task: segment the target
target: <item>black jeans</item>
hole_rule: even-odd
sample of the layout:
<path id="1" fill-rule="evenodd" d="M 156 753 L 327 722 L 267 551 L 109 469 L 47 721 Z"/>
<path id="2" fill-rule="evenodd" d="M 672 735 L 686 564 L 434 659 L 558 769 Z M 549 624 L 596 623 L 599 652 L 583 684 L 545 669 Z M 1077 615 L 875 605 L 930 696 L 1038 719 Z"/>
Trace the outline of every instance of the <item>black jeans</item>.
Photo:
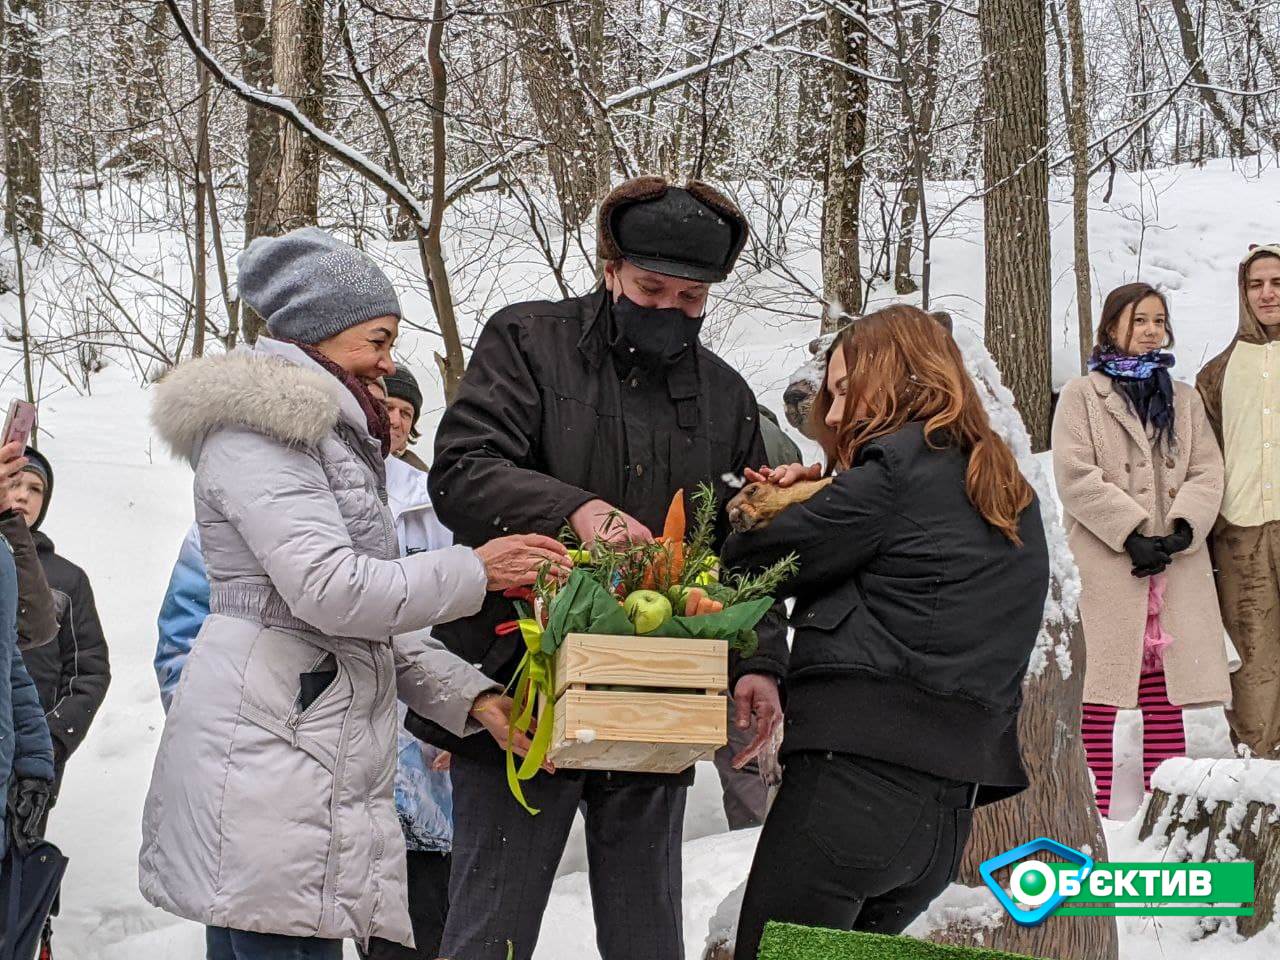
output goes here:
<path id="1" fill-rule="evenodd" d="M 257 933 L 210 926 L 206 928 L 207 960 L 342 960 L 342 941 L 304 937 Z"/>
<path id="2" fill-rule="evenodd" d="M 880 761 L 843 754 L 804 752 L 789 756 L 780 790 L 765 822 L 748 879 L 739 921 L 736 960 L 755 960 L 766 921 L 770 920 L 837 929 L 897 934 L 907 927 L 954 878 L 971 826 L 970 786 Z"/>
<path id="3" fill-rule="evenodd" d="M 448 911 L 448 895 L 450 868 L 450 854 L 433 852 L 407 851 L 408 882 L 408 905 L 415 942 L 415 950 L 387 940 L 372 938 L 367 951 L 358 951 L 367 960 L 437 960 Z"/>

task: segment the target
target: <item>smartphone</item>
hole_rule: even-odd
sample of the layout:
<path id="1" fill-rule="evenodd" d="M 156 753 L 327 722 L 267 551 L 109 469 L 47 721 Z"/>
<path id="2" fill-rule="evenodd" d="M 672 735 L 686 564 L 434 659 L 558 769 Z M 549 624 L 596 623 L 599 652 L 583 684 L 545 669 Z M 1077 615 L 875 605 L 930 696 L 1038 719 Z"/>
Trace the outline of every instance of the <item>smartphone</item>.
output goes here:
<path id="1" fill-rule="evenodd" d="M 0 447 L 15 442 L 20 442 L 24 448 L 29 445 L 31 435 L 36 425 L 37 408 L 32 404 L 22 399 L 13 399 L 10 403 L 2 434 L 0 434 Z"/>

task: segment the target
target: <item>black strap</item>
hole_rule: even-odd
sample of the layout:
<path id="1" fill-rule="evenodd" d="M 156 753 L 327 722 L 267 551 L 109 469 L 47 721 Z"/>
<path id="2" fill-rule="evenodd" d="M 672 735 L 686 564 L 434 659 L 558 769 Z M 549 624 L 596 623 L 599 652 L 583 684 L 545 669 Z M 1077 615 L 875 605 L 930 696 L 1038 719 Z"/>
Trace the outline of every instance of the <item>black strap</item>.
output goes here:
<path id="1" fill-rule="evenodd" d="M 19 932 L 19 923 L 21 899 L 22 873 L 22 856 L 12 836 L 9 836 L 9 849 L 4 859 L 9 866 L 7 915 L 4 933 L 3 949 L 0 953 L 0 960 L 14 960 Z"/>

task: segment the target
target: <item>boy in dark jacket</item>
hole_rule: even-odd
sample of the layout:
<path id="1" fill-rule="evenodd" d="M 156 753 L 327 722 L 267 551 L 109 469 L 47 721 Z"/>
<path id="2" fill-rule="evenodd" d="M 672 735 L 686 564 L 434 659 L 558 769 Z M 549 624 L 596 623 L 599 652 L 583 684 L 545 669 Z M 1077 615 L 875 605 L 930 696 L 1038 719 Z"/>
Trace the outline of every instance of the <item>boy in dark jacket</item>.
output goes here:
<path id="1" fill-rule="evenodd" d="M 54 474 L 48 459 L 30 447 L 25 451 L 28 462 L 18 477 L 10 497 L 13 508 L 21 513 L 30 529 L 38 558 L 54 596 L 58 627 L 56 641 L 23 652 L 26 666 L 36 685 L 54 743 L 56 775 L 50 806 L 56 798 L 67 759 L 79 747 L 105 696 L 110 680 L 108 652 L 88 577 L 82 569 L 57 553 L 53 543 L 40 529 L 51 501 Z"/>
<path id="2" fill-rule="evenodd" d="M 54 773 L 50 736 L 31 680 L 23 660 L 23 653 L 31 653 L 35 644 L 48 643 L 54 625 L 51 594 L 38 565 L 28 531 L 13 508 L 13 479 L 24 466 L 18 443 L 0 447 L 0 858 L 0 877 L 7 877 L 12 868 L 10 845 L 24 854 L 38 839 Z"/>

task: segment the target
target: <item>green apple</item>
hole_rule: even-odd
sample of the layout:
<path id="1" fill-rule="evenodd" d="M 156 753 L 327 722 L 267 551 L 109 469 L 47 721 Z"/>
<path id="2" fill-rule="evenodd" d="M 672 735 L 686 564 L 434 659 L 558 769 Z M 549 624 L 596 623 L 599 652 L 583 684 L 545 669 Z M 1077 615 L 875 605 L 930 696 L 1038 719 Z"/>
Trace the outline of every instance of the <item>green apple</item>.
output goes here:
<path id="1" fill-rule="evenodd" d="M 654 632 L 672 615 L 672 604 L 666 597 L 656 591 L 640 590 L 630 593 L 624 603 L 624 610 L 635 627 L 638 634 L 644 635 Z"/>

